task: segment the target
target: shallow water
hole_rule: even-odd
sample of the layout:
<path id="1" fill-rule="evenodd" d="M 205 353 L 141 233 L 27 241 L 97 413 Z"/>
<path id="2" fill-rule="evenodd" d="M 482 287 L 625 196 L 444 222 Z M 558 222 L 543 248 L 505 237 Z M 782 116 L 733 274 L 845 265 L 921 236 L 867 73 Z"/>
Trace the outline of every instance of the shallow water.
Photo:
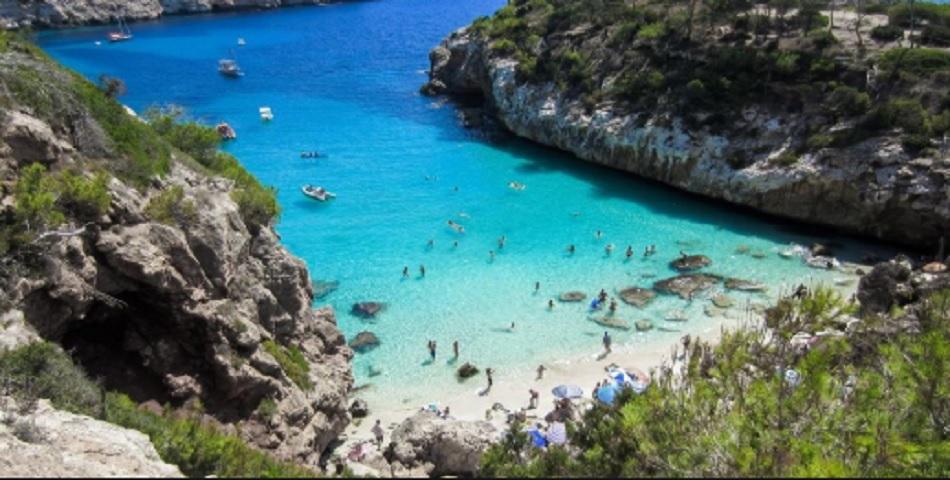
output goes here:
<path id="1" fill-rule="evenodd" d="M 103 72 L 125 79 L 130 93 L 121 99 L 138 111 L 156 103 L 177 103 L 204 122 L 229 121 L 240 137 L 226 147 L 265 183 L 278 187 L 283 213 L 277 229 L 290 250 L 307 262 L 315 281 L 339 281 L 339 288 L 315 303 L 336 306 L 340 327 L 350 337 L 367 328 L 383 340 L 379 349 L 355 357 L 357 382 L 373 382 L 368 398 L 379 403 L 426 398 L 464 388 L 455 382 L 449 355 L 453 339 L 461 341 L 461 359 L 504 372 L 596 349 L 604 330 L 587 320 L 586 302 L 546 308 L 547 300 L 566 290 L 583 290 L 590 295 L 634 285 L 645 286 L 675 273 L 666 265 L 681 250 L 709 255 L 715 262 L 708 271 L 769 283 L 773 295 L 784 285 L 840 278 L 841 273 L 818 271 L 776 254 L 790 243 L 829 242 L 829 237 L 813 238 L 786 225 L 576 160 L 561 153 L 513 139 L 497 145 L 478 140 L 459 126 L 451 106 L 416 93 L 425 79 L 428 50 L 449 32 L 501 6 L 504 0 L 390 0 L 253 13 L 171 18 L 132 26 L 136 38 L 128 43 L 95 45 L 107 29 L 93 28 L 43 33 L 39 42 L 52 56 L 93 79 Z M 698 332 L 712 324 L 701 311 L 708 302 L 661 296 L 644 311 L 622 304 L 617 314 L 632 321 L 645 318 L 687 332 Z M 672 342 L 682 333 L 612 332 L 616 343 Z M 233 49 L 246 77 L 231 81 L 218 75 L 215 62 Z M 373 321 L 362 320 L 349 314 L 352 303 L 369 300 L 386 302 L 387 308 Z M 305 183 L 324 185 L 339 197 L 323 205 L 303 197 L 299 189 Z M 838 251 L 856 258 L 879 247 L 840 237 Z M 687 309 L 690 322 L 671 324 L 662 320 L 670 309 Z M 434 365 L 427 365 L 426 340 L 437 339 L 440 354 Z M 264 104 L 273 108 L 275 121 L 262 124 L 256 110 Z M 735 252 L 739 244 L 766 255 L 763 259 Z M 325 151 L 327 158 L 301 159 L 299 151 Z M 767 296 L 731 294 L 740 301 L 766 302 Z M 467 233 L 461 236 L 446 226 L 447 219 L 463 224 Z M 659 253 L 646 259 L 640 255 L 647 244 L 655 244 Z M 510 180 L 528 185 L 522 192 L 507 187 Z M 637 254 L 626 262 L 623 253 L 629 243 Z M 578 248 L 572 257 L 563 252 L 570 243 Z M 503 250 L 495 243 L 502 234 L 508 238 Z M 604 254 L 608 242 L 617 245 L 612 255 Z M 384 373 L 369 379 L 370 365 Z M 426 278 L 418 277 L 419 264 L 425 264 Z M 236 47 L 237 37 L 246 38 L 247 46 Z M 404 265 L 410 268 L 410 278 L 401 278 Z"/>

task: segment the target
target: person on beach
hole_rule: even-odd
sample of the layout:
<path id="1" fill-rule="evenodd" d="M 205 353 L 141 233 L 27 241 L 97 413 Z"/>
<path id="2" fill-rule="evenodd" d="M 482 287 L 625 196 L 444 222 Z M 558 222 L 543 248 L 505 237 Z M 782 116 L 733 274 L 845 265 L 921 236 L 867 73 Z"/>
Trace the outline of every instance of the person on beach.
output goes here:
<path id="1" fill-rule="evenodd" d="M 543 377 L 544 372 L 546 369 L 543 364 L 537 367 L 537 380 L 541 380 Z"/>
<path id="2" fill-rule="evenodd" d="M 454 358 L 459 358 L 459 343 L 457 340 L 453 341 L 453 350 Z"/>
<path id="3" fill-rule="evenodd" d="M 377 446 L 381 448 L 383 442 L 384 432 L 381 426 L 381 420 L 377 419 L 374 426 L 371 430 L 374 436 Z"/>
<path id="4" fill-rule="evenodd" d="M 421 264 L 420 267 L 420 277 L 425 277 L 426 271 L 425 266 Z"/>
<path id="5" fill-rule="evenodd" d="M 595 385 L 592 391 L 592 398 L 596 400 L 597 398 L 597 392 L 601 387 L 603 382 L 599 381 L 595 384 Z"/>
<path id="6" fill-rule="evenodd" d="M 607 353 L 611 353 L 611 346 L 612 340 L 608 332 L 604 332 L 603 340 L 602 340 L 605 350 Z"/>
<path id="7" fill-rule="evenodd" d="M 549 299 L 548 304 L 548 310 L 553 310 L 554 306 L 554 301 L 553 299 Z"/>
<path id="8" fill-rule="evenodd" d="M 404 268 L 402 274 L 404 278 L 408 278 L 409 274 L 408 266 L 404 266 Z"/>
<path id="9" fill-rule="evenodd" d="M 539 392 L 533 389 L 529 389 L 529 409 L 533 409 L 537 408 L 538 403 L 539 399 Z"/>
<path id="10" fill-rule="evenodd" d="M 491 389 L 493 385 L 493 374 L 494 372 L 492 368 L 487 368 L 486 370 L 487 382 L 488 383 L 486 391 Z"/>

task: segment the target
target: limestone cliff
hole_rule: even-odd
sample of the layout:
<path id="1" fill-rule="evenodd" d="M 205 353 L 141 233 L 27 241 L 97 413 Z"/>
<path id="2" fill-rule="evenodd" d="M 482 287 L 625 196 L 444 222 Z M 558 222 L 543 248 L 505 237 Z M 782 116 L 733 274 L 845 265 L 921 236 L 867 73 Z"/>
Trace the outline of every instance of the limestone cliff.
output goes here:
<path id="1" fill-rule="evenodd" d="M 492 116 L 518 136 L 571 152 L 582 159 L 658 181 L 680 189 L 786 217 L 923 248 L 935 247 L 941 237 L 950 237 L 950 145 L 945 134 L 909 134 L 910 127 L 929 128 L 924 122 L 904 126 L 863 128 L 881 118 L 890 98 L 918 96 L 924 106 L 895 116 L 909 118 L 933 101 L 933 126 L 949 118 L 945 85 L 946 72 L 901 74 L 896 81 L 880 67 L 880 52 L 870 48 L 865 59 L 851 59 L 856 42 L 839 14 L 838 41 L 823 34 L 784 32 L 752 35 L 735 26 L 697 20 L 691 39 L 669 29 L 675 15 L 647 7 L 625 6 L 617 14 L 592 12 L 573 0 L 514 2 L 495 16 L 453 33 L 431 52 L 430 82 L 423 88 L 424 93 L 482 96 Z M 852 117 L 832 108 L 833 101 L 846 93 L 863 100 Z M 737 12 L 735 25 L 757 17 Z M 894 99 L 895 111 L 912 102 Z M 907 148 L 908 142 L 926 145 L 923 149 Z M 941 51 L 920 49 L 941 59 Z M 750 63 L 748 74 L 737 69 Z M 819 39 L 833 46 L 815 46 Z M 867 108 L 868 99 L 881 103 Z"/>
<path id="2" fill-rule="evenodd" d="M 63 27 L 114 22 L 119 18 L 132 21 L 154 19 L 163 15 L 198 13 L 235 10 L 266 9 L 295 5 L 313 5 L 331 3 L 335 0 L 0 0 L 0 26 L 7 28 L 15 28 L 24 26 L 41 27 Z"/>
<path id="3" fill-rule="evenodd" d="M 311 279 L 305 264 L 282 247 L 276 234 L 267 224 L 255 225 L 248 222 L 235 196 L 236 182 L 217 176 L 161 140 L 147 125 L 132 117 L 87 82 L 51 63 L 30 46 L 11 41 L 0 53 L 0 314 L 9 345 L 29 336 L 15 319 L 21 318 L 44 339 L 60 343 L 93 378 L 101 378 L 106 388 L 125 392 L 138 402 L 153 400 L 175 406 L 196 399 L 220 422 L 234 426 L 246 440 L 283 458 L 312 466 L 349 421 L 346 398 L 353 381 L 349 364 L 352 354 L 337 326 L 332 309 L 314 309 Z M 154 213 L 154 205 L 175 196 L 192 207 L 181 219 L 163 218 Z M 144 176 L 140 171 L 165 154 L 164 173 Z M 107 178 L 105 202 L 93 201 L 96 181 L 91 178 Z M 22 177 L 45 171 L 32 187 Z M 102 211 L 90 213 L 89 206 L 101 203 Z"/>

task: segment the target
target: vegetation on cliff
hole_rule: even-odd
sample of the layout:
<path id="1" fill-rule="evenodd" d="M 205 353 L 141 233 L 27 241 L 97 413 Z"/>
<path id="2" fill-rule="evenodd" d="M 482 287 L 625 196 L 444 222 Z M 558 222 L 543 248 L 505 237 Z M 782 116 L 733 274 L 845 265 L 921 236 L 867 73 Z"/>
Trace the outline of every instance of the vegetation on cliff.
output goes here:
<path id="1" fill-rule="evenodd" d="M 937 147 L 936 141 L 950 130 L 950 96 L 945 87 L 950 77 L 950 54 L 947 50 L 948 6 L 915 2 L 912 30 L 908 5 L 885 8 L 880 2 L 859 2 L 858 8 L 835 12 L 836 4 L 822 0 L 775 0 L 767 2 L 740 0 L 638 0 L 634 1 L 514 0 L 491 17 L 478 18 L 469 29 L 489 46 L 490 55 L 515 60 L 518 83 L 555 84 L 564 94 L 581 100 L 589 110 L 608 102 L 634 113 L 668 109 L 696 127 L 724 130 L 747 106 L 756 105 L 808 116 L 810 131 L 794 140 L 790 163 L 799 155 L 829 147 L 845 147 L 885 132 L 898 132 L 906 150 L 916 153 Z M 833 22 L 849 26 L 846 31 L 832 29 Z M 736 166 L 743 167 L 743 159 L 735 159 Z M 887 11 L 888 17 L 873 13 Z"/>
<path id="2" fill-rule="evenodd" d="M 491 476 L 581 476 L 616 477 L 667 476 L 946 476 L 950 469 L 950 289 L 936 293 L 920 304 L 916 313 L 917 327 L 894 333 L 892 328 L 903 312 L 895 308 L 891 315 L 865 316 L 851 335 L 825 334 L 803 344 L 796 332 L 835 332 L 829 327 L 855 321 L 849 315 L 855 309 L 830 290 L 820 289 L 799 300 L 786 297 L 767 312 L 766 328 L 740 330 L 724 335 L 717 347 L 696 341 L 687 347 L 682 371 L 663 368 L 654 379 L 653 385 L 641 396 L 626 395 L 610 407 L 601 405 L 588 412 L 570 435 L 574 444 L 571 450 L 556 447 L 543 451 L 530 447 L 525 434 L 513 435 L 485 455 L 482 473 Z"/>

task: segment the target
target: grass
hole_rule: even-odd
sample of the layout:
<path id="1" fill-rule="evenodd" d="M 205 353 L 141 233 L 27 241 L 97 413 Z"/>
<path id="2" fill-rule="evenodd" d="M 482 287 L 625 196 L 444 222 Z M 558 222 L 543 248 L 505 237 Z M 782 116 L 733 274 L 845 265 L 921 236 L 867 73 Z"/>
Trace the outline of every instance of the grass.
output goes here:
<path id="1" fill-rule="evenodd" d="M 79 414 L 94 416 L 99 415 L 101 404 L 101 395 L 99 387 L 87 378 L 82 369 L 74 365 L 70 357 L 57 346 L 46 342 L 36 342 L 13 350 L 0 352 L 0 393 L 13 396 L 20 402 L 29 404 L 39 399 L 49 399 L 56 408 Z"/>
<path id="2" fill-rule="evenodd" d="M 280 365 L 282 369 L 289 379 L 302 389 L 308 390 L 314 387 L 309 378 L 309 365 L 302 353 L 296 346 L 285 347 L 276 343 L 272 340 L 266 340 L 262 344 L 265 351 L 273 357 Z"/>

